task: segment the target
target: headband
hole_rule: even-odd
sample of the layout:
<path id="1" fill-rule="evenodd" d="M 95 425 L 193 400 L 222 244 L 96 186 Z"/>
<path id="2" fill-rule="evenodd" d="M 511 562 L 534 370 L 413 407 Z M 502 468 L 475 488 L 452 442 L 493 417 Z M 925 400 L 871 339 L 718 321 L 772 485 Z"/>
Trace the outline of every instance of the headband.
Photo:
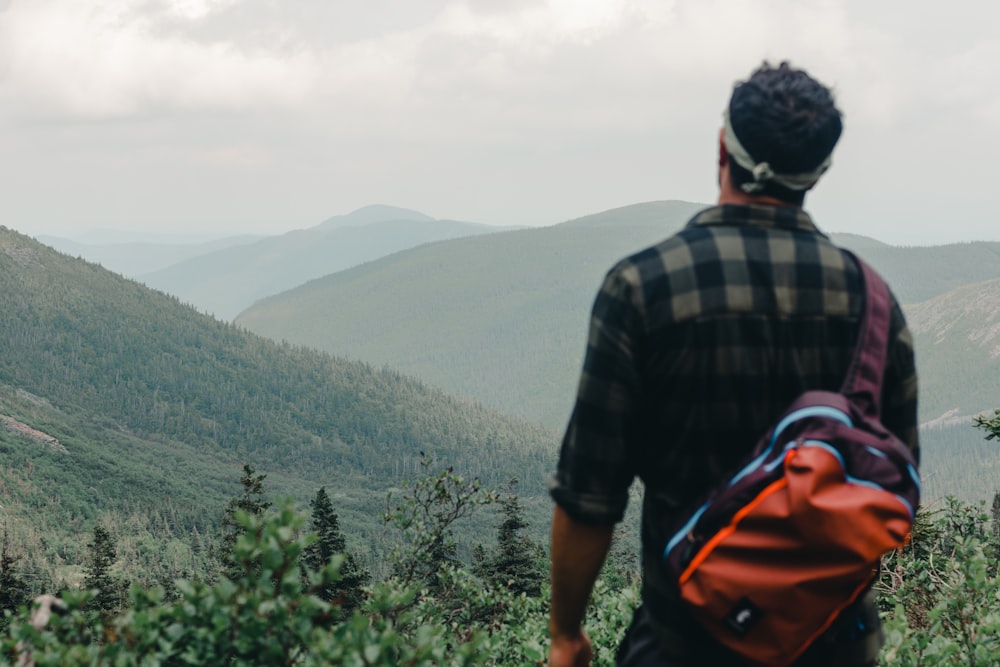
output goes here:
<path id="1" fill-rule="evenodd" d="M 790 190 L 799 191 L 806 190 L 814 185 L 830 166 L 832 162 L 832 153 L 814 170 L 797 174 L 781 174 L 775 173 L 767 162 L 757 163 L 740 142 L 731 124 L 728 108 L 723 114 L 724 122 L 724 144 L 729 154 L 738 165 L 751 173 L 753 181 L 742 184 L 741 188 L 748 193 L 753 193 L 761 190 L 770 182 Z"/>

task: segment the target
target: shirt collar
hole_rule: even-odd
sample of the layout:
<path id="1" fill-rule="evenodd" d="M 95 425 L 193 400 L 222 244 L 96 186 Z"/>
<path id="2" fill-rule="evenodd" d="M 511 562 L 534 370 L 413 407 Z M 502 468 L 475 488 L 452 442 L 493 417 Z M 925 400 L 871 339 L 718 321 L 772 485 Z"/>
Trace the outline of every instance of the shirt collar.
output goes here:
<path id="1" fill-rule="evenodd" d="M 695 215 L 687 225 L 692 227 L 699 226 L 727 225 L 746 226 L 794 231 L 805 231 L 826 237 L 816 226 L 809 215 L 801 207 L 787 206 L 743 205 L 726 204 L 714 206 L 703 210 Z"/>

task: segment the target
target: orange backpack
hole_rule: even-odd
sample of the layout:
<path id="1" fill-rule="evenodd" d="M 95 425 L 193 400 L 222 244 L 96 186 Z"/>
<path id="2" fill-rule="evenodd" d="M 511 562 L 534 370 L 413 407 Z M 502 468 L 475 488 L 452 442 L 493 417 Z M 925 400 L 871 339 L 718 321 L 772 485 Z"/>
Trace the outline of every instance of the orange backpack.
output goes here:
<path id="1" fill-rule="evenodd" d="M 663 554 L 664 564 L 691 611 L 714 638 L 750 663 L 767 667 L 788 666 L 831 626 L 840 613 L 871 585 L 882 555 L 902 545 L 911 528 L 921 489 L 915 462 L 911 451 L 879 422 L 879 405 L 890 318 L 890 298 L 887 286 L 867 265 L 855 258 L 861 268 L 866 292 L 865 310 L 851 366 L 840 392 L 808 391 L 795 400 L 770 431 L 762 437 L 744 466 L 672 525 Z"/>

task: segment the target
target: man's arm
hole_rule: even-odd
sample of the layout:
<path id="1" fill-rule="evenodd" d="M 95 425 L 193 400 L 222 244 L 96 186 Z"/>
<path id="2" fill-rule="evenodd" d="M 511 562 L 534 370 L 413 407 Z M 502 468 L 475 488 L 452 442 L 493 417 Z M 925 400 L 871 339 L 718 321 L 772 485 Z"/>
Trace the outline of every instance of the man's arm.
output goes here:
<path id="1" fill-rule="evenodd" d="M 552 588 L 550 622 L 551 644 L 549 662 L 550 667 L 585 667 L 591 663 L 591 643 L 582 629 L 582 623 L 592 589 L 609 550 L 613 532 L 614 525 L 592 525 L 575 521 L 558 504 L 555 509 L 552 526 L 551 567 Z"/>

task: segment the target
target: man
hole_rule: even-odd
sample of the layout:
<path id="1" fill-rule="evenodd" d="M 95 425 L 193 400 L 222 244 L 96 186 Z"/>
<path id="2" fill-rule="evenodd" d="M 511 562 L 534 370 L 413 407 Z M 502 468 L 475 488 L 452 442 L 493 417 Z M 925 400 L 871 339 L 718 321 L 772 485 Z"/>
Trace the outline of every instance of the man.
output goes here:
<path id="1" fill-rule="evenodd" d="M 764 64 L 746 81 L 736 85 L 726 111 L 718 149 L 719 205 L 698 213 L 680 233 L 623 260 L 610 270 L 595 300 L 587 350 L 575 408 L 566 432 L 551 492 L 556 504 L 552 532 L 551 667 L 588 666 L 592 647 L 581 626 L 591 589 L 609 548 L 614 524 L 622 519 L 632 479 L 639 477 L 644 485 L 642 521 L 643 599 L 618 653 L 618 664 L 628 667 L 744 664 L 716 643 L 687 615 L 659 568 L 666 521 L 730 473 L 788 404 L 805 389 L 839 390 L 853 354 L 864 296 L 858 267 L 820 232 L 802 208 L 806 193 L 825 172 L 843 127 L 830 91 L 800 69 Z M 911 338 L 898 305 L 894 300 L 882 408 L 882 422 L 917 453 L 916 381 Z M 881 642 L 881 627 L 870 593 L 849 608 L 795 665 L 873 665 Z"/>

